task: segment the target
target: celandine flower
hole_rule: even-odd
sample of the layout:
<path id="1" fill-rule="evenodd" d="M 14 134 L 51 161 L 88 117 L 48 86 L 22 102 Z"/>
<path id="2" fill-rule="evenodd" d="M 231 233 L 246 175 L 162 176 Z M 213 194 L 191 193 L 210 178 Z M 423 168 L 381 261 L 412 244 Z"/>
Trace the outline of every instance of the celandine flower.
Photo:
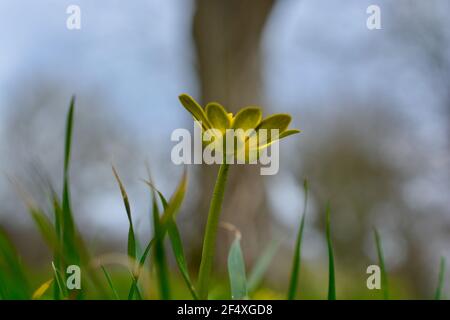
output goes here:
<path id="1" fill-rule="evenodd" d="M 245 157 L 245 161 L 259 157 L 260 152 L 273 143 L 283 138 L 300 132 L 300 130 L 288 128 L 292 118 L 287 114 L 274 114 L 262 119 L 262 111 L 260 107 L 252 106 L 243 108 L 234 115 L 228 112 L 221 104 L 214 102 L 208 103 L 204 109 L 190 96 L 186 94 L 181 94 L 179 98 L 182 104 L 191 114 L 196 121 L 202 125 L 203 136 L 206 140 L 214 142 L 216 151 L 222 148 L 229 157 L 232 153 L 234 157 Z M 226 144 L 232 137 L 233 143 Z"/>
<path id="2" fill-rule="evenodd" d="M 259 156 L 259 151 L 264 149 L 272 143 L 285 137 L 301 132 L 295 129 L 288 129 L 292 117 L 287 114 L 274 114 L 262 120 L 262 110 L 258 107 L 247 107 L 242 109 L 234 115 L 227 112 L 223 106 L 214 102 L 208 103 L 204 110 L 191 96 L 182 93 L 179 98 L 184 107 L 189 111 L 197 122 L 201 124 L 203 133 L 210 133 L 210 141 L 218 142 L 219 151 L 226 146 L 225 155 L 239 158 L 240 151 L 255 151 Z M 202 254 L 197 287 L 199 299 L 208 299 L 208 289 L 215 250 L 217 231 L 230 162 L 224 160 L 220 167 L 211 200 L 203 243 Z M 231 132 L 234 146 L 231 150 L 227 147 L 230 140 L 229 132 Z M 245 160 L 250 152 L 245 152 Z M 237 147 L 234 142 L 238 142 Z"/>

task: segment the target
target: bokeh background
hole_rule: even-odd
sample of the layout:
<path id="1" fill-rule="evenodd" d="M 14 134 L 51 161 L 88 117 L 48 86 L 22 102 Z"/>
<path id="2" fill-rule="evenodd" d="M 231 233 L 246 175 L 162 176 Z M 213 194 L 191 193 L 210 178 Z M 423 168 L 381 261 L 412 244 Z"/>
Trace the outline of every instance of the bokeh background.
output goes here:
<path id="1" fill-rule="evenodd" d="M 339 297 L 360 298 L 377 296 L 366 288 L 366 267 L 377 262 L 372 227 L 380 229 L 394 298 L 428 298 L 436 287 L 439 256 L 450 257 L 450 21 L 450 3 L 446 0 L 225 0 L 72 1 L 60 0 L 0 1 L 0 221 L 31 268 L 47 268 L 51 258 L 11 180 L 17 181 L 42 205 L 48 207 L 46 189 L 49 182 L 57 189 L 61 189 L 64 122 L 71 94 L 77 97 L 72 171 L 73 195 L 76 222 L 93 252 L 126 252 L 127 220 L 120 195 L 111 171 L 111 163 L 116 166 L 128 190 L 139 236 L 145 242 L 151 235 L 149 189 L 142 183 L 148 162 L 156 184 L 167 196 L 173 191 L 183 169 L 171 163 L 171 132 L 178 127 L 192 129 L 192 120 L 178 102 L 177 95 L 186 91 L 201 102 L 218 101 L 231 110 L 259 103 L 267 113 L 286 112 L 293 114 L 293 126 L 304 132 L 281 143 L 281 169 L 276 176 L 260 176 L 256 166 L 237 167 L 232 169 L 222 219 L 235 225 L 243 234 L 242 243 L 248 269 L 271 242 L 281 239 L 282 244 L 263 284 L 273 298 L 286 291 L 297 228 L 300 220 L 304 195 L 301 182 L 307 177 L 311 190 L 303 246 L 303 266 L 300 282 L 300 298 L 325 298 L 327 285 L 327 254 L 323 228 L 326 201 L 331 202 Z M 198 268 L 203 230 L 217 167 L 190 165 L 188 195 L 178 219 L 193 274 Z M 216 274 L 226 278 L 225 258 L 232 238 L 226 230 L 220 230 Z M 66 8 L 73 3 L 81 7 L 81 30 L 66 29 Z M 382 30 L 369 30 L 366 26 L 368 5 L 380 5 Z"/>

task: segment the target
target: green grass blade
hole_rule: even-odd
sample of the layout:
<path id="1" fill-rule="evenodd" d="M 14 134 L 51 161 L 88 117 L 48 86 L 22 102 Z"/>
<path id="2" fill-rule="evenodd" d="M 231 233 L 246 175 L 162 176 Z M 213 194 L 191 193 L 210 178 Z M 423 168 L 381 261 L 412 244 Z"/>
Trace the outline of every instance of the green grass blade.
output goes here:
<path id="1" fill-rule="evenodd" d="M 67 296 L 67 292 L 65 282 L 63 277 L 58 269 L 57 270 L 53 262 L 52 263 L 52 268 L 53 270 L 56 288 L 58 290 L 59 294 L 59 296 L 64 298 L 65 297 Z"/>
<path id="2" fill-rule="evenodd" d="M 136 238 L 134 230 L 133 221 L 131 214 L 131 208 L 129 199 L 125 188 L 116 169 L 113 165 L 112 170 L 115 178 L 119 187 L 128 220 L 128 237 L 127 254 L 131 259 L 136 260 Z M 142 298 L 139 291 L 138 285 L 139 275 L 134 275 L 131 271 L 131 287 L 128 293 L 128 300 L 132 300 L 136 293 L 137 299 Z"/>
<path id="3" fill-rule="evenodd" d="M 163 236 L 170 220 L 175 220 L 177 214 L 180 208 L 185 196 L 187 185 L 187 171 L 185 170 L 176 190 L 168 202 L 166 208 L 162 214 L 160 224 L 162 229 L 161 230 Z M 156 196 L 154 200 L 156 201 Z"/>
<path id="4" fill-rule="evenodd" d="M 53 257 L 54 263 L 57 269 L 61 269 L 63 259 L 62 254 L 62 227 L 63 229 L 62 222 L 62 208 L 59 201 L 58 197 L 55 192 L 52 192 L 52 199 L 54 219 L 54 227 L 57 241 L 56 246 L 54 250 Z M 54 283 L 53 281 L 53 285 L 55 285 Z"/>
<path id="5" fill-rule="evenodd" d="M 153 246 L 154 242 L 155 242 L 153 237 L 147 245 L 139 261 L 139 270 L 143 267 L 148 256 Z M 132 300 L 135 293 L 136 291 L 138 298 L 140 295 L 139 290 L 137 286 L 137 285 L 139 278 L 139 273 L 135 276 L 133 276 L 133 280 L 128 296 L 128 300 Z"/>
<path id="6" fill-rule="evenodd" d="M 54 216 L 54 233 L 56 237 L 56 247 L 53 248 L 53 262 L 56 268 L 65 278 L 65 267 L 70 264 L 74 264 L 68 260 L 67 247 L 66 243 L 64 242 L 63 233 L 64 227 L 62 222 L 63 220 L 63 210 L 57 195 L 52 191 L 51 200 L 53 204 Z M 89 252 L 80 234 L 74 226 L 72 242 L 70 246 L 76 254 L 70 256 L 74 257 L 86 271 L 83 278 L 84 279 L 92 282 L 99 291 L 103 291 L 100 280 L 98 277 L 97 273 L 91 271 L 89 264 L 91 260 Z M 83 294 L 83 291 L 78 291 L 74 297 L 78 299 L 82 298 Z M 57 290 L 54 290 L 55 295 L 59 294 Z M 57 285 L 54 281 L 53 286 Z M 58 295 L 54 297 L 59 299 Z"/>
<path id="7" fill-rule="evenodd" d="M 53 262 L 57 270 L 61 270 L 63 267 L 63 263 L 64 259 L 63 254 L 63 227 L 64 229 L 63 222 L 63 211 L 56 193 L 52 193 L 52 199 L 54 215 L 54 221 L 55 231 L 57 239 L 57 243 L 56 247 L 53 252 Z M 53 299 L 58 301 L 61 297 L 61 293 L 59 289 L 56 281 L 56 277 L 54 275 L 52 284 L 53 288 Z"/>
<path id="8" fill-rule="evenodd" d="M 438 279 L 438 285 L 436 289 L 435 296 L 435 300 L 441 300 L 443 288 L 444 288 L 445 276 L 445 272 L 446 262 L 444 257 L 441 257 L 440 262 L 439 274 Z"/>
<path id="9" fill-rule="evenodd" d="M 248 295 L 246 276 L 245 265 L 240 243 L 240 237 L 237 235 L 231 246 L 228 257 L 228 269 L 230 284 L 231 292 L 231 296 L 233 300 L 238 300 L 247 299 Z"/>
<path id="10" fill-rule="evenodd" d="M 171 220 L 173 221 L 169 221 L 168 230 L 169 237 L 172 247 L 175 258 L 179 269 L 182 275 L 186 285 L 188 288 L 193 298 L 197 301 L 198 297 L 193 284 L 190 278 L 186 260 L 182 243 L 179 231 L 175 221 Z"/>
<path id="11" fill-rule="evenodd" d="M 287 298 L 289 300 L 294 300 L 296 296 L 301 263 L 301 245 L 305 220 L 306 212 L 307 208 L 308 190 L 308 184 L 306 179 L 304 182 L 304 192 L 305 196 L 304 201 L 304 205 L 302 217 L 300 225 L 297 236 L 294 255 L 291 274 L 290 283 Z"/>
<path id="12" fill-rule="evenodd" d="M 112 280 L 109 274 L 103 265 L 102 264 L 101 268 L 104 274 L 106 279 L 115 299 L 118 300 L 120 300 L 119 296 L 116 289 L 113 284 L 112 281 Z"/>
<path id="13" fill-rule="evenodd" d="M 170 224 L 175 221 L 175 218 L 181 206 L 185 195 L 187 184 L 187 172 L 185 170 L 176 190 L 168 202 L 166 208 L 164 209 L 161 218 L 159 215 L 159 211 L 155 191 L 152 187 L 153 217 L 155 233 L 155 243 L 154 248 L 155 254 L 154 258 L 157 271 L 160 291 L 161 299 L 169 299 L 170 297 L 169 274 L 166 259 L 164 245 L 164 236 Z M 173 233 L 174 229 L 172 224 L 172 237 L 176 240 Z"/>
<path id="14" fill-rule="evenodd" d="M 139 276 L 140 275 L 134 275 L 133 272 L 130 271 L 130 272 L 132 283 L 128 296 L 127 300 L 133 300 L 135 296 L 137 300 L 143 300 L 143 299 L 138 286 Z"/>
<path id="15" fill-rule="evenodd" d="M 158 274 L 162 273 L 162 278 L 158 276 L 160 292 L 160 295 L 167 298 L 170 294 L 167 266 L 164 247 L 163 243 L 166 232 L 170 223 L 174 220 L 184 198 L 187 184 L 187 173 L 185 171 L 175 192 L 168 202 L 164 197 L 153 185 L 151 181 L 144 181 L 151 189 L 153 208 L 153 220 L 155 231 L 155 237 L 149 241 L 140 259 L 139 264 L 141 268 L 143 266 L 152 248 L 155 253 L 155 263 Z M 137 288 L 137 282 L 139 278 L 139 274 L 135 277 L 129 292 L 129 298 L 132 297 Z M 155 193 L 157 192 L 163 205 L 163 215 L 160 217 L 158 206 Z M 183 278 L 186 280 L 186 274 L 183 274 Z M 177 265 L 180 261 L 179 256 L 177 260 Z"/>
<path id="16" fill-rule="evenodd" d="M 139 261 L 139 267 L 141 268 L 143 267 L 148 256 L 155 242 L 155 238 L 152 238 L 147 245 Z M 132 300 L 135 293 L 135 292 L 139 293 L 138 290 L 139 292 L 137 285 L 139 278 L 139 274 L 137 274 L 137 275 L 133 277 L 133 281 L 128 295 L 128 300 Z M 166 200 L 162 196 L 162 194 L 159 195 L 164 199 L 163 205 L 165 209 L 168 205 Z M 153 188 L 152 184 L 149 182 L 145 181 L 149 186 Z"/>
<path id="17" fill-rule="evenodd" d="M 168 231 L 169 237 L 175 258 L 180 272 L 193 298 L 193 299 L 197 300 L 198 298 L 195 288 L 192 282 L 189 274 L 186 260 L 182 243 L 179 231 L 175 221 L 173 217 L 171 217 L 168 222 Z M 153 186 L 150 182 L 146 183 L 157 193 L 161 201 L 164 211 L 168 210 L 169 203 L 160 191 Z"/>
<path id="18" fill-rule="evenodd" d="M 128 240 L 128 256 L 133 259 L 136 259 L 136 241 L 134 229 L 132 219 L 131 212 L 131 208 L 129 203 L 129 199 L 125 188 L 115 168 L 113 167 L 112 166 L 113 173 L 118 184 L 122 196 L 128 219 L 129 223 Z"/>
<path id="19" fill-rule="evenodd" d="M 164 246 L 164 240 L 162 228 L 160 220 L 158 205 L 156 201 L 156 197 L 154 192 L 152 192 L 153 208 L 153 218 L 155 238 L 154 251 L 154 261 L 156 269 L 157 275 L 157 280 L 161 299 L 166 300 L 170 299 L 170 292 L 169 273 L 166 258 Z"/>
<path id="20" fill-rule="evenodd" d="M 386 270 L 384 257 L 382 245 L 380 236 L 376 228 L 374 228 L 374 235 L 376 246 L 379 263 L 381 274 L 382 289 L 383 297 L 386 300 L 390 299 L 389 298 L 389 294 L 388 279 Z"/>
<path id="21" fill-rule="evenodd" d="M 48 217 L 38 208 L 29 208 L 30 213 L 32 217 L 42 236 L 47 244 L 54 252 L 58 251 L 58 241 L 56 232 L 52 223 Z"/>
<path id="22" fill-rule="evenodd" d="M 263 252 L 263 254 L 259 257 L 251 271 L 248 277 L 247 285 L 249 293 L 254 292 L 258 287 L 263 279 L 263 278 L 271 263 L 281 244 L 281 239 L 276 241 L 272 241 Z"/>
<path id="23" fill-rule="evenodd" d="M 133 300 L 136 295 L 137 300 L 142 300 L 142 298 L 138 285 L 139 278 L 137 276 L 133 276 L 133 274 L 131 274 L 131 278 L 132 282 L 127 299 L 129 300 Z"/>
<path id="24" fill-rule="evenodd" d="M 51 286 L 54 280 L 53 277 L 52 279 L 48 280 L 38 287 L 35 291 L 32 296 L 32 300 L 37 300 L 42 298 L 42 296 L 44 296 L 47 291 Z"/>
<path id="25" fill-rule="evenodd" d="M 332 244 L 331 233 L 330 212 L 331 210 L 329 202 L 327 206 L 326 217 L 326 234 L 328 250 L 329 266 L 329 277 L 328 296 L 328 300 L 336 300 L 336 294 L 335 275 L 334 256 Z"/>
<path id="26" fill-rule="evenodd" d="M 65 144 L 64 161 L 64 173 L 68 173 L 69 169 L 70 158 L 71 150 L 72 137 L 73 127 L 74 107 L 75 103 L 75 96 L 72 96 L 70 101 L 69 110 L 67 115 L 66 126 Z"/>
<path id="27" fill-rule="evenodd" d="M 31 299 L 31 289 L 27 280 L 21 260 L 13 244 L 8 237 L 6 233 L 0 227 L 0 297 L 3 299 Z"/>
<path id="28" fill-rule="evenodd" d="M 76 248 L 75 234 L 75 230 L 72 212 L 71 208 L 69 180 L 69 176 L 70 160 L 72 139 L 73 125 L 74 111 L 75 97 L 72 96 L 66 122 L 65 146 L 64 155 L 64 169 L 63 186 L 62 209 L 62 222 L 61 220 L 62 228 L 62 235 L 63 253 L 65 257 L 65 261 L 69 264 L 79 264 L 79 259 Z"/>
<path id="29" fill-rule="evenodd" d="M 153 239 L 155 238 L 151 239 L 143 253 L 139 262 L 140 266 L 142 267 L 144 264 L 152 247 L 153 247 L 154 242 L 155 240 Z"/>

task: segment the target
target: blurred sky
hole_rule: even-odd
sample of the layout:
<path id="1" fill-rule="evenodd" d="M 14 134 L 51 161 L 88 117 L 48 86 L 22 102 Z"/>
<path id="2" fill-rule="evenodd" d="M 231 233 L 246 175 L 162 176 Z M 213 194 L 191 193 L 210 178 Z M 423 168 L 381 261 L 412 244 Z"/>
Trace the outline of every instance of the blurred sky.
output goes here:
<path id="1" fill-rule="evenodd" d="M 179 0 L 125 1 L 1 0 L 0 5 L 0 108 L 0 131 L 5 129 L 8 113 L 12 110 L 11 95 L 22 91 L 26 95 L 28 80 L 44 75 L 64 82 L 68 89 L 67 102 L 72 93 L 82 95 L 86 88 L 93 88 L 107 97 L 111 110 L 141 146 L 145 154 L 167 160 L 165 165 L 170 167 L 170 134 L 173 129 L 186 126 L 189 116 L 181 111 L 177 99 L 178 93 L 187 92 L 197 97 L 199 92 L 195 73 L 195 56 L 192 43 L 191 26 L 194 5 L 192 1 Z M 294 127 L 304 128 L 304 135 L 320 134 L 324 127 L 317 127 L 303 116 L 314 113 L 332 125 L 334 117 L 344 116 L 335 101 L 348 96 L 363 103 L 361 108 L 377 107 L 377 101 L 367 102 L 382 93 L 383 99 L 394 101 L 397 110 L 416 131 L 415 149 L 407 152 L 426 152 L 433 159 L 429 174 L 433 178 L 418 181 L 410 186 L 407 195 L 413 200 L 416 194 L 426 194 L 435 203 L 447 204 L 447 189 L 439 187 L 448 183 L 448 153 L 444 147 L 447 142 L 446 120 L 441 109 L 442 101 L 433 82 L 423 80 L 428 79 L 420 64 L 420 50 L 398 40 L 393 34 L 398 24 L 417 24 L 416 18 L 399 22 L 392 1 L 338 0 L 284 0 L 277 3 L 267 25 L 263 40 L 265 91 L 269 109 L 276 111 L 282 110 L 294 113 Z M 272 178 L 279 188 L 274 188 L 271 204 L 282 213 L 281 219 L 287 226 L 297 219 L 301 204 L 300 187 L 282 167 L 280 175 Z M 449 41 L 448 1 L 429 0 L 419 13 L 439 24 L 445 31 L 447 42 L 442 46 L 450 58 Z M 382 11 L 382 30 L 371 31 L 366 28 L 366 7 L 371 4 L 379 4 Z M 81 7 L 82 28 L 78 32 L 66 29 L 66 7 L 74 3 Z M 0 138 L 0 170 L 6 170 L 10 167 L 2 158 L 8 151 Z M 164 181 L 165 171 L 155 172 L 165 190 L 171 190 L 174 183 Z M 99 222 L 109 213 L 111 205 L 99 205 L 105 212 L 97 215 Z M 123 220 L 109 219 L 106 223 L 124 228 Z M 295 159 L 286 159 L 282 163 L 289 167 Z M 67 109 L 67 103 L 62 103 L 61 108 Z M 78 108 L 96 108 L 81 105 Z"/>

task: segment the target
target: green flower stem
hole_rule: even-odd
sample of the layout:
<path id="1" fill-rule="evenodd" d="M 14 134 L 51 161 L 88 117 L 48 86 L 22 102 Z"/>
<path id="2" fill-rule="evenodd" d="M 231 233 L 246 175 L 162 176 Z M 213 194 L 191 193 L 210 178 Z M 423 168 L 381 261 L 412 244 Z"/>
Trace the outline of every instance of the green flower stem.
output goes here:
<path id="1" fill-rule="evenodd" d="M 218 174 L 211 201 L 208 216 L 202 251 L 202 256 L 199 273 L 198 284 L 198 293 L 200 299 L 207 299 L 208 295 L 208 288 L 209 282 L 215 250 L 216 242 L 216 238 L 218 226 L 222 205 L 227 178 L 229 167 L 225 162 L 221 165 Z"/>

